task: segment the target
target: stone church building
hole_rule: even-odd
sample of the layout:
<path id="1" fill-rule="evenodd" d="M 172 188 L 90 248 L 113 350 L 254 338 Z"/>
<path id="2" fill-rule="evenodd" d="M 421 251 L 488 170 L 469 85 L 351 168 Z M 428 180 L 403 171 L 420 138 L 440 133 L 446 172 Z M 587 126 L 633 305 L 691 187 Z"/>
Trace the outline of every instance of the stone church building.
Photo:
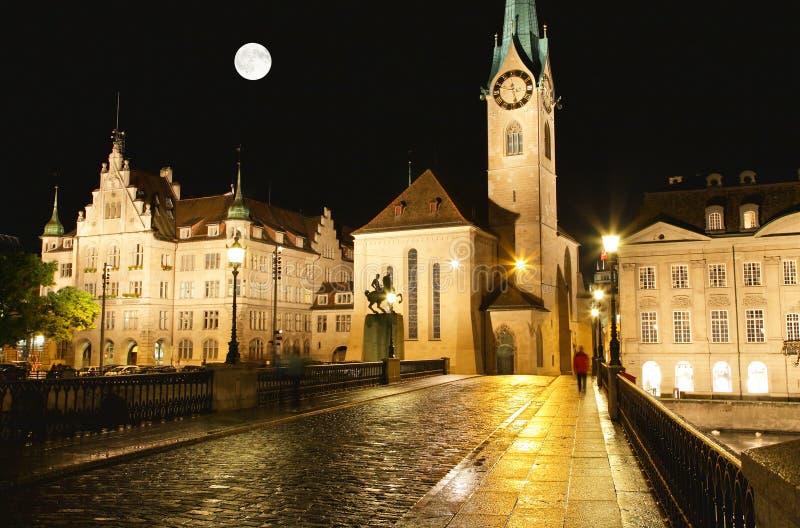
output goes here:
<path id="1" fill-rule="evenodd" d="M 354 316 L 347 359 L 364 358 L 364 320 L 370 312 L 365 294 L 375 276 L 389 274 L 403 300 L 393 308 L 403 317 L 401 359 L 449 357 L 454 373 L 520 373 L 555 374 L 571 371 L 572 348 L 580 343 L 589 348 L 590 333 L 584 311 L 579 308 L 585 294 L 578 263 L 578 243 L 559 229 L 557 210 L 555 99 L 546 27 L 540 32 L 534 0 L 507 0 L 502 40 L 496 39 L 488 82 L 480 94 L 487 107 L 488 219 L 485 223 L 469 217 L 432 171 L 426 171 L 363 227 L 354 231 Z"/>

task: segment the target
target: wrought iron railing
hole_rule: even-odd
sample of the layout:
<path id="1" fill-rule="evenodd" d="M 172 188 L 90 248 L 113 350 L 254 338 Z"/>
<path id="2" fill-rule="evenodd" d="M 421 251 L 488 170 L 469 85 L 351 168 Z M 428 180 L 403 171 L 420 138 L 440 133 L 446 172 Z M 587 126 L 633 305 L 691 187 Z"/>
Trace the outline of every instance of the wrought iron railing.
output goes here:
<path id="1" fill-rule="evenodd" d="M 441 375 L 446 374 L 445 369 L 445 359 L 432 359 L 430 360 L 406 360 L 400 361 L 400 375 L 402 380 L 430 376 Z"/>
<path id="2" fill-rule="evenodd" d="M 301 397 L 353 388 L 377 385 L 381 384 L 384 378 L 383 362 L 370 362 L 368 363 L 344 363 L 325 365 L 312 365 L 305 368 L 299 382 L 299 392 Z M 294 381 L 288 368 L 274 368 L 260 369 L 258 376 L 257 396 L 259 405 L 265 405 L 290 398 L 294 390 Z"/>
<path id="3" fill-rule="evenodd" d="M 690 424 L 666 408 L 658 401 L 621 376 L 617 376 L 620 419 L 629 434 L 633 446 L 673 526 L 748 528 L 755 526 L 754 496 L 752 488 L 742 473 L 740 461 L 712 442 Z"/>
<path id="4" fill-rule="evenodd" d="M 598 388 L 608 387 L 609 379 L 609 372 L 608 365 L 602 361 L 599 365 Z"/>
<path id="5" fill-rule="evenodd" d="M 0 438 L 6 440 L 33 437 L 40 438 L 69 435 L 79 431 L 90 431 L 130 424 L 210 412 L 212 403 L 212 371 L 104 377 L 88 377 L 0 383 Z"/>

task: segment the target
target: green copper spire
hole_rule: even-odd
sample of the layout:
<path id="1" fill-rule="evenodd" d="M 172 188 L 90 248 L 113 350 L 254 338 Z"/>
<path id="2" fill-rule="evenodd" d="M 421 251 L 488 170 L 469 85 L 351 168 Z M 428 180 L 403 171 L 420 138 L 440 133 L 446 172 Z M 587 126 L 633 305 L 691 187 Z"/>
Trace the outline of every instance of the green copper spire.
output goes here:
<path id="1" fill-rule="evenodd" d="M 64 233 L 64 228 L 59 219 L 57 209 L 58 187 L 59 186 L 55 186 L 55 195 L 52 215 L 50 220 L 45 226 L 43 236 L 62 236 Z"/>
<path id="2" fill-rule="evenodd" d="M 506 0 L 506 4 L 502 37 L 502 42 L 495 44 L 490 80 L 496 75 L 500 66 L 505 59 L 512 41 L 516 44 L 517 50 L 523 59 L 538 77 L 544 62 L 543 51 L 546 55 L 546 47 L 540 43 L 537 14 L 534 0 Z"/>
<path id="3" fill-rule="evenodd" d="M 241 188 L 241 164 L 240 161 L 237 165 L 237 186 L 234 201 L 228 209 L 228 214 L 227 219 L 232 220 L 249 220 L 249 210 L 244 203 Z"/>

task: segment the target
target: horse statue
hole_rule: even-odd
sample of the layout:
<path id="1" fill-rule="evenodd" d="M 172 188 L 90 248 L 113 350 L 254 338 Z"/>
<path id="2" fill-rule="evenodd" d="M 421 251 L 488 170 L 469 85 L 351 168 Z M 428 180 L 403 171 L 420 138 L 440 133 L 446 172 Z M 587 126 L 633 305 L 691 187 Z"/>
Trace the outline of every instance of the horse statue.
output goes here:
<path id="1" fill-rule="evenodd" d="M 386 311 L 382 308 L 381 304 L 385 301 L 386 297 L 386 293 L 381 290 L 372 290 L 374 291 L 365 290 L 365 295 L 369 301 L 368 308 L 374 313 L 386 313 Z M 373 308 L 374 305 L 377 305 L 378 311 Z"/>
<path id="2" fill-rule="evenodd" d="M 382 284 L 379 279 L 380 275 L 376 274 L 376 276 L 372 283 L 373 291 L 365 290 L 365 295 L 369 301 L 368 308 L 374 313 L 388 313 L 381 306 L 386 299 L 388 294 L 393 292 L 393 288 L 391 276 L 388 272 L 383 278 Z M 398 303 L 402 302 L 402 294 L 396 294 L 397 302 Z M 378 310 L 376 310 L 372 307 L 377 305 Z"/>

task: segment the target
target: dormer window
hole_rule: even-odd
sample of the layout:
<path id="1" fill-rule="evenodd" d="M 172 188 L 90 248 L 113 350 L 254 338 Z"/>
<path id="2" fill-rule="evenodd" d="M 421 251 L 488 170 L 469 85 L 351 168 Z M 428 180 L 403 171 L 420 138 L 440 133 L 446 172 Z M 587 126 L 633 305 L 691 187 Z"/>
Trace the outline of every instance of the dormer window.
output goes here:
<path id="1" fill-rule="evenodd" d="M 327 305 L 328 303 L 328 295 L 326 294 L 319 294 L 321 295 L 317 295 L 317 305 Z"/>
<path id="2" fill-rule="evenodd" d="M 63 242 L 63 247 L 66 248 L 72 248 L 72 239 L 64 239 Z"/>
<path id="3" fill-rule="evenodd" d="M 186 239 L 190 238 L 191 232 L 189 227 L 183 227 L 179 228 L 179 238 L 182 239 Z"/>
<path id="4" fill-rule="evenodd" d="M 523 139 L 521 126 L 518 122 L 514 121 L 508 125 L 506 132 L 506 155 L 509 156 L 522 154 L 522 143 Z"/>
<path id="5" fill-rule="evenodd" d="M 263 232 L 262 228 L 258 227 L 253 227 L 252 230 L 252 237 L 257 240 L 262 238 L 263 236 Z"/>
<path id="6" fill-rule="evenodd" d="M 275 241 L 280 244 L 284 243 L 284 232 L 276 231 L 275 236 Z"/>
<path id="7" fill-rule="evenodd" d="M 706 176 L 706 181 L 707 187 L 718 186 L 722 186 L 722 175 L 718 173 L 712 173 Z"/>
<path id="8" fill-rule="evenodd" d="M 305 243 L 304 238 L 300 236 L 297 236 L 295 245 L 300 248 L 303 248 Z"/>
<path id="9" fill-rule="evenodd" d="M 741 206 L 741 225 L 743 230 L 751 230 L 759 227 L 758 213 L 759 209 L 758 205 L 750 203 Z"/>
<path id="10" fill-rule="evenodd" d="M 352 293 L 337 293 L 335 297 L 335 303 L 338 304 L 352 304 L 353 300 L 352 295 Z"/>
<path id="11" fill-rule="evenodd" d="M 438 196 L 435 200 L 431 200 L 429 203 L 429 213 L 432 214 L 436 214 L 439 210 L 440 205 L 442 201 Z"/>
<path id="12" fill-rule="evenodd" d="M 397 204 L 395 204 L 394 209 L 394 213 L 395 217 L 397 217 L 401 216 L 406 206 L 406 201 L 402 201 Z"/>
<path id="13" fill-rule="evenodd" d="M 722 206 L 714 205 L 706 208 L 706 231 L 721 231 L 725 229 L 724 222 L 723 210 Z"/>
<path id="14" fill-rule="evenodd" d="M 207 236 L 210 237 L 214 237 L 219 236 L 219 225 L 217 224 L 209 224 L 207 227 Z"/>

